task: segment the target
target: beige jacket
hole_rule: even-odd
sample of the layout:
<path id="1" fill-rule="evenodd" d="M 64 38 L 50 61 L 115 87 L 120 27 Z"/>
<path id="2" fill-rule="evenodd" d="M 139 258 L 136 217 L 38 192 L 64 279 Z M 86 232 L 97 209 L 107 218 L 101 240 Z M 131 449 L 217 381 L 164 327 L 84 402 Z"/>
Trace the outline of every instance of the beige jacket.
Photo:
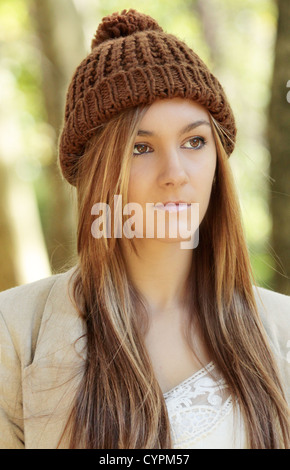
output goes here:
<path id="1" fill-rule="evenodd" d="M 28 448 L 32 449 L 43 448 L 51 449 L 56 448 L 71 407 L 77 387 L 82 376 L 85 356 L 85 342 L 84 337 L 77 341 L 84 333 L 84 326 L 69 298 L 69 286 L 68 282 L 73 270 L 57 275 L 0 293 L 0 344 L 1 348 L 0 373 L 0 448 Z M 258 287 L 256 292 L 259 311 L 276 357 L 287 397 L 290 403 L 290 297 L 275 293 Z M 68 443 L 64 441 L 60 447 L 68 447 Z"/>

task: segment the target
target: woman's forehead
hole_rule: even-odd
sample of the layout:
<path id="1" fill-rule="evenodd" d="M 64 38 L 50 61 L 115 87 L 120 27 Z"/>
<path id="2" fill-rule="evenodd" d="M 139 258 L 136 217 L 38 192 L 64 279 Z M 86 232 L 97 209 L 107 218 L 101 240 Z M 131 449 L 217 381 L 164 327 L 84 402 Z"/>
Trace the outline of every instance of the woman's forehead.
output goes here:
<path id="1" fill-rule="evenodd" d="M 149 106 L 142 119 L 141 122 L 150 116 L 156 115 L 160 113 L 165 113 L 165 118 L 167 113 L 178 113 L 180 116 L 190 114 L 198 116 L 203 116 L 204 118 L 208 116 L 208 112 L 206 108 L 193 100 L 183 98 L 175 97 L 177 98 L 165 99 L 160 99 L 156 100 Z"/>
<path id="2" fill-rule="evenodd" d="M 175 98 L 171 99 L 160 99 L 155 101 L 147 110 L 140 122 L 139 127 L 139 135 L 141 134 L 140 130 L 146 130 L 148 135 L 153 135 L 157 128 L 162 128 L 165 126 L 179 130 L 187 124 L 198 123 L 206 123 L 210 124 L 209 114 L 206 108 L 192 100 L 180 98 Z"/>

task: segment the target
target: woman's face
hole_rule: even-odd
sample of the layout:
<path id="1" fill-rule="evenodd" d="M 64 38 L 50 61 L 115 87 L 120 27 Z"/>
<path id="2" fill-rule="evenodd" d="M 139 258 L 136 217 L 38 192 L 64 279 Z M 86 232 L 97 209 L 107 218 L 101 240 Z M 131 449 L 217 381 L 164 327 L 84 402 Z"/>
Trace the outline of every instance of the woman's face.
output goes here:
<path id="1" fill-rule="evenodd" d="M 135 233 L 139 233 L 139 238 L 146 238 L 146 203 L 165 203 L 169 201 L 182 201 L 188 204 L 199 203 L 199 220 L 197 227 L 204 218 L 209 202 L 216 165 L 216 148 L 207 110 L 202 106 L 189 99 L 175 98 L 155 101 L 144 115 L 140 123 L 132 157 L 132 163 L 129 180 L 128 195 L 129 202 L 139 203 L 143 210 L 143 215 L 135 213 Z M 177 205 L 171 205 L 175 213 L 174 217 L 178 216 L 179 225 L 189 222 L 191 213 L 190 206 L 185 209 L 186 216 L 181 219 L 181 212 Z M 168 237 L 172 212 L 163 209 L 163 215 L 166 219 L 166 227 L 164 241 L 181 241 L 180 237 L 173 239 Z M 155 213 L 162 209 L 151 209 Z M 157 233 L 155 224 L 154 238 Z"/>

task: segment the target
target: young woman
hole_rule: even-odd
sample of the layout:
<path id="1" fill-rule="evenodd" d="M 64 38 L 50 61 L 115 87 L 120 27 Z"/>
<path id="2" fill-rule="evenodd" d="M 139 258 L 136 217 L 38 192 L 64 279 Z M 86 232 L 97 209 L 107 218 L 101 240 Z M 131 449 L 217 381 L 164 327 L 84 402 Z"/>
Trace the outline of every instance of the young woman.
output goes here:
<path id="1" fill-rule="evenodd" d="M 222 87 L 198 56 L 175 36 L 165 33 L 155 20 L 134 10 L 125 10 L 102 19 L 92 43 L 92 51 L 77 68 L 68 90 L 64 125 L 60 140 L 60 166 L 65 177 L 78 191 L 78 264 L 70 271 L 1 293 L 0 436 L 1 448 L 94 448 L 98 449 L 177 448 L 288 448 L 290 441 L 289 419 L 290 365 L 287 359 L 287 343 L 289 339 L 289 297 L 254 286 L 237 199 L 228 160 L 234 147 L 236 130 L 233 114 Z M 116 236 L 116 222 L 121 209 L 121 232 Z M 172 236 L 172 214 L 179 230 Z M 136 210 L 134 215 L 124 210 L 127 203 Z M 199 209 L 197 222 L 191 209 L 197 205 Z M 103 204 L 105 216 L 100 220 L 99 203 Z M 160 219 L 164 222 L 164 232 L 159 237 Z M 122 231 L 132 215 L 130 230 Z M 191 229 L 184 238 L 181 234 L 189 225 Z M 190 249 L 181 244 L 193 239 Z M 122 197 L 115 206 L 116 195 Z"/>

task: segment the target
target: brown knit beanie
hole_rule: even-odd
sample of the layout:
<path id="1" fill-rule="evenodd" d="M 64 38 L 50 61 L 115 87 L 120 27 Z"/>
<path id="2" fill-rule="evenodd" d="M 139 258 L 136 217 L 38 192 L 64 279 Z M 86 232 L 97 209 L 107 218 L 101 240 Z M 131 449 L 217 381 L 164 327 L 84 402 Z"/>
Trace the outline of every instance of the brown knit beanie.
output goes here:
<path id="1" fill-rule="evenodd" d="M 233 152 L 236 133 L 235 121 L 232 111 L 222 87 L 216 77 L 214 77 L 200 58 L 183 42 L 173 35 L 164 32 L 155 19 L 131 9 L 105 17 L 99 25 L 91 45 L 92 51 L 77 68 L 68 89 L 66 101 L 64 125 L 59 142 L 59 156 L 60 166 L 64 176 L 71 184 L 75 184 L 74 166 L 77 160 L 82 156 L 87 142 L 94 134 L 97 126 L 105 122 L 126 108 L 151 104 L 155 99 L 179 97 L 191 99 L 205 106 L 210 113 L 223 127 L 229 138 L 225 138 L 224 145 L 228 156 Z"/>

